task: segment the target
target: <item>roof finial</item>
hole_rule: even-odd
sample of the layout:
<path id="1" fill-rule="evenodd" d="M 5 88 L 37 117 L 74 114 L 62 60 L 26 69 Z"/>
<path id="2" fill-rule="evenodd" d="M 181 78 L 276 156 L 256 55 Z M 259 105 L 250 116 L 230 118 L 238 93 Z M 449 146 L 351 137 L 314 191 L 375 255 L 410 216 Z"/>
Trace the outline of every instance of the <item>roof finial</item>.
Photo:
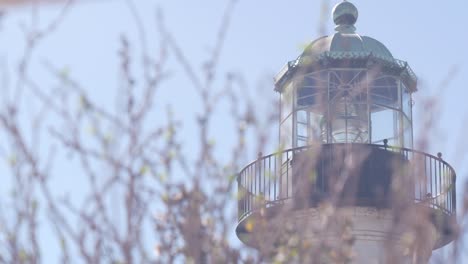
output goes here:
<path id="1" fill-rule="evenodd" d="M 341 2 L 334 7 L 332 12 L 334 21 L 336 25 L 335 30 L 342 33 L 353 33 L 355 30 L 354 24 L 356 23 L 358 16 L 358 11 L 356 7 L 351 3 L 345 0 Z"/>

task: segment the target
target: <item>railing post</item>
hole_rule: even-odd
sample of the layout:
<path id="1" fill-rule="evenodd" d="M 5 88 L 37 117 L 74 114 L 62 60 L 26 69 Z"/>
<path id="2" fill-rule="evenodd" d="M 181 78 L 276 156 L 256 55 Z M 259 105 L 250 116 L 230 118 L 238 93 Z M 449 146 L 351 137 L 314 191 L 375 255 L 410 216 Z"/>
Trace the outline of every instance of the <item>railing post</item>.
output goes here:
<path id="1" fill-rule="evenodd" d="M 447 194 L 445 189 L 444 191 L 444 187 L 445 187 L 442 181 L 443 180 L 442 171 L 442 153 L 440 152 L 437 153 L 438 161 L 438 167 L 439 185 L 439 192 L 442 196 L 442 193 L 445 197 Z M 436 199 L 439 200 L 435 202 L 440 203 L 440 199 Z M 437 175 L 436 176 L 437 178 Z"/>
<path id="2" fill-rule="evenodd" d="M 258 208 L 259 204 L 260 202 L 261 204 L 261 185 L 262 181 L 261 168 L 262 152 L 258 152 L 256 164 L 255 181 L 255 187 L 254 198 L 255 208 Z M 258 188 L 257 190 L 257 186 L 258 184 Z"/>
<path id="3" fill-rule="evenodd" d="M 455 214 L 456 212 L 456 187 L 455 189 L 456 181 L 456 176 L 455 172 L 453 172 L 452 179 L 451 190 L 452 194 L 451 205 L 451 213 Z"/>
<path id="4" fill-rule="evenodd" d="M 262 181 L 262 172 L 261 174 L 262 168 L 261 163 L 263 154 L 261 153 L 263 152 L 258 152 L 256 164 L 257 168 L 256 179 L 257 177 L 256 181 L 258 182 L 258 193 L 262 192 L 261 191 Z"/>
<path id="5" fill-rule="evenodd" d="M 238 194 L 241 194 L 241 190 L 243 192 L 241 188 L 241 173 L 238 173 L 236 178 L 238 187 L 237 189 L 238 195 L 237 193 L 238 205 L 238 219 L 242 218 L 241 217 L 245 212 L 244 208 L 243 208 L 242 204 L 245 200 L 243 199 L 245 198 Z"/>

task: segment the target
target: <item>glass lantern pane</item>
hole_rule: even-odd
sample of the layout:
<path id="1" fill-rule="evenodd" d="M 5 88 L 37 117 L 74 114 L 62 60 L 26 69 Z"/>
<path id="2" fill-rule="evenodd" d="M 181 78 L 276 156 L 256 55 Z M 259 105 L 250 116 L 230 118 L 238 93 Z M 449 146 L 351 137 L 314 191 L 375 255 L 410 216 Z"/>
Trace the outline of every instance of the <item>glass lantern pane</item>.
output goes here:
<path id="1" fill-rule="evenodd" d="M 407 89 L 402 85 L 402 109 L 404 114 L 411 120 L 412 118 L 412 102 L 411 95 Z"/>
<path id="2" fill-rule="evenodd" d="M 393 146 L 402 147 L 403 145 L 403 138 L 402 117 L 403 117 L 401 112 L 396 110 L 393 111 L 393 115 L 394 121 L 393 120 L 394 128 L 394 135 L 392 144 L 388 143 Z"/>
<path id="3" fill-rule="evenodd" d="M 318 106 L 322 105 L 325 103 L 324 99 L 326 99 L 326 94 L 328 86 L 328 75 L 326 71 L 322 71 L 316 73 L 310 74 L 297 79 L 296 78 L 297 90 L 297 107 L 299 108 L 312 106 L 316 108 L 320 108 Z"/>
<path id="4" fill-rule="evenodd" d="M 292 148 L 292 144 L 293 126 L 293 120 L 292 115 L 285 120 L 281 123 L 280 128 L 280 144 L 283 149 L 287 149 Z"/>
<path id="5" fill-rule="evenodd" d="M 297 113 L 297 122 L 306 123 L 307 123 L 308 120 L 307 115 L 308 114 L 306 110 L 298 110 Z"/>
<path id="6" fill-rule="evenodd" d="M 307 140 L 300 138 L 299 138 L 297 142 L 297 147 L 303 147 L 308 145 Z"/>
<path id="7" fill-rule="evenodd" d="M 308 124 L 306 123 L 299 123 L 298 121 L 297 126 L 297 136 L 304 137 L 302 138 L 307 138 L 308 136 Z"/>
<path id="8" fill-rule="evenodd" d="M 396 136 L 395 133 L 395 129 L 398 127 L 395 121 L 394 110 L 382 108 L 383 107 L 374 106 L 373 108 L 378 110 L 371 113 L 372 135 L 372 143 L 378 144 L 382 144 L 385 139 L 389 140 L 389 145 L 391 142 L 394 146 Z"/>
<path id="9" fill-rule="evenodd" d="M 400 109 L 400 103 L 398 89 L 398 84 L 397 80 L 393 77 L 389 76 L 380 76 L 374 80 L 371 85 L 370 90 L 372 103 L 381 105 L 390 106 L 390 107 Z"/>
<path id="10" fill-rule="evenodd" d="M 281 95 L 281 121 L 283 121 L 292 113 L 293 109 L 293 84 L 291 83 L 286 86 L 286 87 Z"/>
<path id="11" fill-rule="evenodd" d="M 321 127 L 323 141 L 330 143 L 368 143 L 368 139 L 369 119 L 367 101 L 367 93 L 366 70 L 335 70 L 330 72 L 329 89 L 329 97 L 327 114 Z"/>
<path id="12" fill-rule="evenodd" d="M 332 105 L 331 104 L 330 117 L 331 137 L 332 143 L 368 143 L 368 110 L 366 104 L 360 104 L 356 102 L 348 99 L 344 99 Z"/>
<path id="13" fill-rule="evenodd" d="M 323 126 L 326 126 L 324 118 L 322 114 L 317 114 L 313 112 L 311 112 L 309 113 L 310 119 L 310 137 L 312 141 L 320 140 L 321 138 L 321 133 Z"/>
<path id="14" fill-rule="evenodd" d="M 408 118 L 404 117 L 403 120 L 403 139 L 404 137 L 403 143 L 403 147 L 408 148 L 413 148 L 413 134 L 412 123 Z"/>
<path id="15" fill-rule="evenodd" d="M 297 105 L 300 106 L 304 106 L 313 105 L 315 102 L 315 97 L 314 95 L 316 92 L 314 88 L 300 88 L 297 93 Z"/>

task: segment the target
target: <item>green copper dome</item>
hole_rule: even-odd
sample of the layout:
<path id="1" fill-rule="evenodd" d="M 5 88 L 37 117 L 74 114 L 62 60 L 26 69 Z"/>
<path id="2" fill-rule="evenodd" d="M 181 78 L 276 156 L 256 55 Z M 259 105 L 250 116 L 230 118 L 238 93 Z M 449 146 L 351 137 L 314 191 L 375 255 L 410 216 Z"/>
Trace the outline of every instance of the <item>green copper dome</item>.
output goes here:
<path id="1" fill-rule="evenodd" d="M 312 42 L 304 51 L 301 57 L 308 57 L 309 60 L 319 56 L 325 52 L 336 53 L 350 52 L 359 53 L 370 53 L 376 56 L 381 57 L 392 59 L 393 57 L 390 51 L 380 42 L 370 37 L 365 36 L 361 36 L 357 34 L 353 33 L 346 33 L 338 32 L 333 35 L 320 38 Z"/>
<path id="2" fill-rule="evenodd" d="M 326 52 L 336 52 L 340 53 L 345 52 L 370 53 L 378 57 L 393 58 L 391 52 L 380 42 L 370 37 L 360 35 L 355 33 L 355 29 L 354 25 L 358 17 L 358 10 L 351 2 L 343 1 L 335 6 L 333 9 L 333 19 L 336 25 L 335 29 L 337 32 L 332 35 L 320 38 L 312 42 L 305 50 L 302 56 L 311 57 L 307 59 L 309 60 Z"/>
<path id="3" fill-rule="evenodd" d="M 333 8 L 332 14 L 336 32 L 332 35 L 321 37 L 311 42 L 297 59 L 289 62 L 278 74 L 275 79 L 276 85 L 276 90 L 281 91 L 282 85 L 290 79 L 297 71 L 304 72 L 332 67 L 364 67 L 368 68 L 378 64 L 382 71 L 392 75 L 398 75 L 403 79 L 409 89 L 413 91 L 417 90 L 417 77 L 406 62 L 394 58 L 392 54 L 383 43 L 373 38 L 356 34 L 356 29 L 354 25 L 359 17 L 358 9 L 351 3 L 347 1 L 342 1 Z"/>

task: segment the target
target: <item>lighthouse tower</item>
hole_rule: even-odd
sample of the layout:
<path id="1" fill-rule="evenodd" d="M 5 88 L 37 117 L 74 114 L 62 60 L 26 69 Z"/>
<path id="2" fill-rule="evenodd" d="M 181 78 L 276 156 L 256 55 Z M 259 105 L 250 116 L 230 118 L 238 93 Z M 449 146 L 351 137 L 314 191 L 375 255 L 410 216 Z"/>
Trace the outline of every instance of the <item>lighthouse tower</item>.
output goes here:
<path id="1" fill-rule="evenodd" d="M 413 137 L 412 94 L 417 91 L 417 79 L 407 62 L 399 60 L 378 40 L 357 34 L 355 24 L 358 18 L 358 10 L 352 3 L 344 1 L 334 6 L 333 13 L 336 33 L 319 38 L 309 44 L 298 58 L 288 63 L 275 78 L 275 91 L 280 94 L 279 151 L 266 156 L 259 154 L 258 158 L 241 170 L 238 176 L 238 205 L 239 217 L 236 232 L 242 242 L 260 251 L 268 258 L 289 262 L 316 263 L 427 263 L 433 251 L 450 243 L 455 236 L 455 171 L 442 157 L 441 153 L 433 155 L 413 149 Z"/>

